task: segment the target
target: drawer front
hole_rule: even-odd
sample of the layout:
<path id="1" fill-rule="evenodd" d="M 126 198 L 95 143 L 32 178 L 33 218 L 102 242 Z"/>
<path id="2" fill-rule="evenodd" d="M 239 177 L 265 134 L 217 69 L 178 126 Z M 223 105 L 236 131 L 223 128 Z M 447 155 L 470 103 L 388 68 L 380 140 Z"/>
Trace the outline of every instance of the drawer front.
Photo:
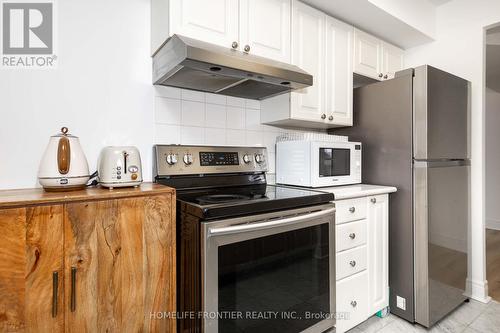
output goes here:
<path id="1" fill-rule="evenodd" d="M 336 283 L 336 304 L 337 318 L 336 323 L 337 333 L 345 332 L 369 318 L 369 300 L 368 274 L 366 271 L 347 278 Z"/>
<path id="2" fill-rule="evenodd" d="M 344 251 L 340 253 L 336 254 L 336 279 L 339 280 L 362 271 L 367 268 L 367 249 L 365 245 L 360 247 Z"/>
<path id="3" fill-rule="evenodd" d="M 345 200 L 335 201 L 336 207 L 336 224 L 339 224 L 358 220 L 365 219 L 367 215 L 367 197 L 361 198 Z"/>
<path id="4" fill-rule="evenodd" d="M 340 252 L 346 250 L 366 244 L 367 236 L 367 220 L 363 220 L 341 224 L 336 226 L 336 252 Z"/>

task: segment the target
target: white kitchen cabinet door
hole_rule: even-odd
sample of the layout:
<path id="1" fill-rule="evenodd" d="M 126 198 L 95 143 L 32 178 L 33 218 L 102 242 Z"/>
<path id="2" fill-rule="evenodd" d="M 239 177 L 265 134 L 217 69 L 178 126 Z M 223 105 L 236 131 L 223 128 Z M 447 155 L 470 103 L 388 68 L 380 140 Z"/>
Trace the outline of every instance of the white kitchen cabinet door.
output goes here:
<path id="1" fill-rule="evenodd" d="M 336 321 L 336 333 L 344 333 L 369 318 L 368 311 L 369 308 L 368 297 L 369 290 L 368 275 L 367 271 L 362 272 L 346 278 L 337 282 L 336 291 L 336 312 L 337 316 Z"/>
<path id="2" fill-rule="evenodd" d="M 370 197 L 368 199 L 368 241 L 368 270 L 370 287 L 369 288 L 370 292 L 369 313 L 375 313 L 383 309 L 389 305 L 388 263 L 388 209 L 389 203 L 387 194 Z"/>
<path id="3" fill-rule="evenodd" d="M 293 1 L 292 6 L 292 64 L 296 65 L 313 76 L 313 86 L 301 90 L 291 94 L 291 118 L 296 119 L 317 122 L 325 122 L 326 116 L 324 110 L 324 102 L 325 52 L 325 27 L 326 15 L 321 12 L 298 1 Z"/>
<path id="4" fill-rule="evenodd" d="M 396 47 L 387 43 L 382 43 L 382 73 L 384 74 L 383 79 L 389 79 L 394 78 L 395 73 L 403 69 L 404 54 L 403 50 Z"/>
<path id="5" fill-rule="evenodd" d="M 248 44 L 249 49 L 249 53 L 286 63 L 290 63 L 291 59 L 291 0 L 240 0 L 240 48 L 243 52 Z"/>
<path id="6" fill-rule="evenodd" d="M 353 122 L 352 109 L 353 73 L 352 59 L 353 39 L 353 27 L 335 19 L 328 17 L 326 20 L 326 64 L 325 79 L 326 83 L 325 100 L 325 105 L 328 123 L 343 126 L 352 126 Z"/>
<path id="7" fill-rule="evenodd" d="M 381 65 L 382 61 L 381 60 L 382 55 L 381 48 L 381 41 L 377 38 L 359 30 L 355 29 L 354 34 L 354 72 L 359 74 L 379 80 L 383 77 Z"/>
<path id="8" fill-rule="evenodd" d="M 169 15 L 170 21 L 170 35 L 177 34 L 196 39 L 206 42 L 230 48 L 233 42 L 238 42 L 239 38 L 239 0 L 170 0 L 170 11 Z"/>

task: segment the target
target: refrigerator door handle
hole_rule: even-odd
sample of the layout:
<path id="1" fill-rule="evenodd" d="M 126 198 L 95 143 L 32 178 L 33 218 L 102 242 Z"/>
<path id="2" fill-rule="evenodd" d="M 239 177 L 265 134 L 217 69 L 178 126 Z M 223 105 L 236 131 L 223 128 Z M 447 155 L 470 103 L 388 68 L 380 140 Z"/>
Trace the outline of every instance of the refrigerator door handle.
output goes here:
<path id="1" fill-rule="evenodd" d="M 414 162 L 414 166 L 418 168 L 420 167 L 431 168 L 447 167 L 462 166 L 469 166 L 471 165 L 470 160 L 456 159 L 458 160 L 421 160 L 415 159 Z"/>

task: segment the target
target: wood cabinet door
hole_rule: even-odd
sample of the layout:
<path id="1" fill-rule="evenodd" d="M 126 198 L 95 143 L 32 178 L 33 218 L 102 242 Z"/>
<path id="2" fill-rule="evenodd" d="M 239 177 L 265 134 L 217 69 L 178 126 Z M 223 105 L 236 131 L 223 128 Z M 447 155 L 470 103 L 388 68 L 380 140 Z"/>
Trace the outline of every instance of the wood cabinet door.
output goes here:
<path id="1" fill-rule="evenodd" d="M 66 332 L 176 332 L 175 320 L 164 318 L 163 314 L 168 314 L 175 310 L 175 213 L 171 195 L 157 196 L 67 204 L 65 211 L 65 221 L 64 228 L 66 257 L 65 262 L 68 278 L 66 278 Z"/>
<path id="2" fill-rule="evenodd" d="M 352 64 L 353 32 L 353 27 L 335 19 L 328 17 L 326 21 L 326 69 L 325 73 L 326 89 L 325 93 L 327 120 L 327 124 L 333 126 L 352 126 L 353 120 L 352 112 L 353 70 Z"/>
<path id="3" fill-rule="evenodd" d="M 404 51 L 394 46 L 387 43 L 382 43 L 382 72 L 384 75 L 383 79 L 390 79 L 394 78 L 396 72 L 403 69 Z"/>
<path id="4" fill-rule="evenodd" d="M 325 25 L 326 15 L 321 12 L 298 1 L 293 1 L 292 8 L 292 63 L 314 76 L 313 86 L 291 93 L 291 118 L 299 120 L 303 120 L 324 123 L 327 115 L 322 118 L 324 111 L 324 97 L 325 43 Z"/>
<path id="5" fill-rule="evenodd" d="M 368 204 L 368 251 L 369 255 L 368 262 L 368 267 L 370 286 L 370 313 L 373 314 L 389 305 L 388 263 L 388 210 L 389 208 L 388 195 L 379 195 L 377 196 L 369 197 Z"/>
<path id="6" fill-rule="evenodd" d="M 169 18 L 165 17 L 166 20 L 170 19 L 170 34 L 178 34 L 210 43 L 230 48 L 233 42 L 238 42 L 239 36 L 239 0 L 170 0 L 170 9 Z"/>
<path id="7" fill-rule="evenodd" d="M 62 332 L 64 328 L 63 301 L 63 211 L 62 206 L 40 206 L 31 208 L 9 209 L 0 210 L 0 332 Z"/>
<path id="8" fill-rule="evenodd" d="M 381 41 L 377 38 L 355 28 L 354 37 L 354 72 L 359 74 L 379 80 L 383 77 L 381 65 Z"/>
<path id="9" fill-rule="evenodd" d="M 286 63 L 290 63 L 291 59 L 291 0 L 240 0 L 240 39 L 241 43 L 240 47 L 242 51 L 247 44 L 250 48 L 249 53 Z"/>

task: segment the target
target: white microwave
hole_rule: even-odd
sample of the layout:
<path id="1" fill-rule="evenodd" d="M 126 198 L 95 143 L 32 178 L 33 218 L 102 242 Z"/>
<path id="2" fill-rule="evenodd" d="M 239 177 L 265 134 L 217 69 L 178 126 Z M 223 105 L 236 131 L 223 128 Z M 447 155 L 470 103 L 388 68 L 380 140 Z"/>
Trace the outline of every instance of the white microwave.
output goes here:
<path id="1" fill-rule="evenodd" d="M 332 142 L 310 141 L 284 141 L 277 143 L 276 162 L 276 182 L 280 184 L 309 187 L 325 187 L 341 185 L 356 184 L 361 183 L 361 160 L 362 156 L 361 143 L 357 142 Z"/>

